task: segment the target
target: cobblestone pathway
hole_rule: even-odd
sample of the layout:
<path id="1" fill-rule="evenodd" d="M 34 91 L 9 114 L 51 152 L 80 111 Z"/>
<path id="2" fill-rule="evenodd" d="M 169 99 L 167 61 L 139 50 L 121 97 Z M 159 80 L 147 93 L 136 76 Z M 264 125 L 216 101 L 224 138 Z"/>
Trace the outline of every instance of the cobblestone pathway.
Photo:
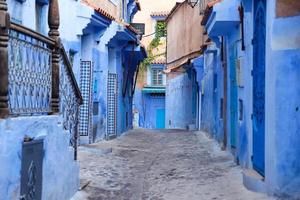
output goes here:
<path id="1" fill-rule="evenodd" d="M 269 200 L 270 198 L 262 194 L 250 192 L 243 187 L 242 180 L 241 168 L 234 163 L 231 155 L 227 152 L 221 151 L 218 145 L 215 141 L 206 137 L 204 133 L 197 133 L 175 130 L 164 130 L 162 131 L 138 129 L 132 131 L 117 139 L 111 141 L 107 141 L 79 148 L 79 160 L 81 167 L 81 181 L 82 185 L 89 183 L 85 188 L 74 197 L 74 200 L 82 200 L 86 199 L 93 200 L 202 200 Z"/>

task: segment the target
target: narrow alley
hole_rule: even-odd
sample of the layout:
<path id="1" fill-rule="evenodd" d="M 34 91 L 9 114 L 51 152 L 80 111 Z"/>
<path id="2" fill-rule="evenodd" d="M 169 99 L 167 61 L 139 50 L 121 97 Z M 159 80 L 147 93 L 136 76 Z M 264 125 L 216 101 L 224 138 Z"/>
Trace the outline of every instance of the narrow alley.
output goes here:
<path id="1" fill-rule="evenodd" d="M 136 129 L 114 140 L 102 142 L 80 147 L 79 150 L 79 161 L 81 168 L 80 176 L 81 182 L 81 186 L 87 186 L 75 195 L 74 200 L 81 200 L 85 199 L 92 200 L 139 200 L 143 199 L 160 200 L 262 200 L 272 199 L 264 195 L 248 191 L 242 184 L 241 168 L 234 163 L 232 156 L 229 152 L 221 151 L 219 146 L 213 139 L 209 139 L 203 132 L 192 132 L 177 130 L 158 130 Z"/>
<path id="2" fill-rule="evenodd" d="M 0 0 L 0 200 L 275 200 L 300 200 L 300 0 Z"/>

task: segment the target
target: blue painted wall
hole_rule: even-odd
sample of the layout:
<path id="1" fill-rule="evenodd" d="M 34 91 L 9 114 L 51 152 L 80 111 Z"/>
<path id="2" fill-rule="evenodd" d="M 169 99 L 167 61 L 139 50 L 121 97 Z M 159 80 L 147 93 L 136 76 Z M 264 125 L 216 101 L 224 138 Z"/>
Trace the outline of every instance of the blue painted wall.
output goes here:
<path id="1" fill-rule="evenodd" d="M 157 109 L 165 109 L 165 96 L 153 94 L 149 93 L 145 93 L 140 90 L 136 90 L 135 95 L 135 99 L 134 104 L 135 102 L 135 107 L 138 111 L 139 115 L 139 127 L 147 128 L 152 129 L 156 129 L 157 127 L 157 118 L 156 114 Z"/>
<path id="2" fill-rule="evenodd" d="M 300 25 L 300 12 L 297 16 L 285 17 L 276 17 L 274 12 L 276 4 L 273 0 L 267 4 L 268 11 L 267 22 L 268 29 L 267 30 L 267 53 L 266 62 L 267 66 L 266 71 L 266 91 L 268 91 L 266 98 L 266 139 L 266 156 L 266 179 L 269 191 L 276 193 L 283 196 L 292 196 L 296 198 L 300 198 L 300 145 L 299 141 L 300 121 L 300 115 L 299 111 L 300 101 L 300 87 L 298 83 L 300 79 Z"/>
<path id="3" fill-rule="evenodd" d="M 166 128 L 173 129 L 171 128 L 186 129 L 191 125 L 196 127 L 197 121 L 197 94 L 198 90 L 196 73 L 191 65 L 186 67 L 188 68 L 182 72 L 172 72 L 167 74 L 166 97 Z"/>
<path id="4" fill-rule="evenodd" d="M 138 117 L 136 126 L 139 127 L 145 128 L 156 129 L 157 127 L 157 121 L 159 117 L 158 115 L 157 117 L 157 110 L 164 109 L 165 109 L 165 93 L 158 94 L 154 93 L 147 93 L 142 91 L 143 88 L 139 88 L 138 85 L 135 90 L 134 101 L 133 111 L 135 112 Z M 153 88 L 157 87 L 152 84 L 151 75 L 152 69 L 164 69 L 166 65 L 160 64 L 153 64 L 147 68 L 146 77 L 143 84 Z M 167 75 L 163 74 L 163 85 L 159 87 L 164 88 L 166 80 L 166 76 Z M 163 120 L 164 123 L 165 121 L 165 116 L 164 118 L 160 118 L 159 120 Z"/>
<path id="5" fill-rule="evenodd" d="M 231 149 L 231 128 L 230 130 L 232 116 L 230 108 L 232 84 L 231 78 L 235 72 L 238 80 L 237 93 L 238 113 L 236 147 L 234 153 L 235 157 L 243 167 L 253 169 L 251 158 L 253 154 L 253 123 L 251 118 L 253 107 L 253 84 L 251 72 L 253 68 L 253 49 L 252 45 L 253 33 L 253 0 L 236 1 L 229 3 L 226 0 L 214 7 L 214 19 L 209 19 L 208 35 L 213 40 L 214 44 L 208 46 L 204 55 L 204 61 L 203 87 L 204 93 L 202 100 L 202 129 L 214 135 L 218 140 L 222 140 L 222 131 L 226 128 L 228 135 L 227 139 L 228 143 L 228 149 Z M 267 5 L 266 60 L 265 92 L 266 90 L 265 107 L 265 179 L 266 191 L 271 194 L 274 194 L 285 197 L 290 196 L 299 198 L 300 194 L 300 164 L 299 160 L 300 150 L 300 146 L 298 134 L 300 129 L 299 117 L 300 91 L 299 83 L 300 77 L 300 45 L 299 41 L 300 29 L 300 14 L 284 18 L 276 16 L 276 0 L 267 1 Z M 224 95 L 221 62 L 219 57 L 221 36 L 223 36 L 226 45 L 227 75 L 227 94 L 228 98 L 227 105 L 227 127 L 224 128 L 216 116 L 220 113 L 220 105 L 216 104 L 215 98 L 219 99 Z M 245 47 L 242 51 L 242 39 L 240 33 L 241 29 L 241 25 L 236 23 L 236 13 L 227 11 L 231 9 L 222 9 L 226 3 L 226 8 L 232 6 L 237 10 L 236 5 L 240 5 L 241 2 L 244 6 L 245 10 L 244 17 Z M 241 70 L 230 70 L 230 59 L 234 53 L 237 67 L 240 62 Z M 214 74 L 217 74 L 218 86 L 217 91 L 215 91 L 214 84 Z M 220 16 L 226 16 L 222 21 L 227 21 L 227 25 L 224 29 Z M 218 51 L 214 54 L 210 51 L 214 49 Z"/>
<path id="6" fill-rule="evenodd" d="M 202 114 L 201 129 L 209 133 L 219 141 L 223 141 L 223 123 L 221 115 L 221 99 L 223 96 L 223 69 L 220 62 L 220 50 L 215 45 L 211 45 L 207 50 L 204 55 L 204 68 L 202 85 L 203 89 L 202 100 Z"/>
<path id="7" fill-rule="evenodd" d="M 91 137 L 81 137 L 80 143 L 87 143 L 101 140 L 106 137 L 107 109 L 107 77 L 108 73 L 118 73 L 118 83 L 119 93 L 118 98 L 117 131 L 118 135 L 132 128 L 132 98 L 130 92 L 133 82 L 133 75 L 135 68 L 140 60 L 135 56 L 133 65 L 128 68 L 128 57 L 124 56 L 124 48 L 127 47 L 126 42 L 136 40 L 136 36 L 121 25 L 115 22 L 111 22 L 110 20 L 98 13 L 92 8 L 81 3 L 80 1 L 67 0 L 65 1 L 59 1 L 60 11 L 60 35 L 68 56 L 71 51 L 74 55 L 73 71 L 79 84 L 80 80 L 80 60 L 93 62 L 93 75 L 92 79 L 93 85 L 93 102 L 95 106 L 98 105 L 98 113 L 93 114 L 93 128 Z M 16 22 L 35 30 L 35 12 L 32 11 L 35 9 L 35 0 L 27 0 L 22 3 L 15 0 L 9 0 L 8 3 L 12 19 Z M 129 24 L 136 11 L 138 11 L 136 2 L 132 0 L 125 0 L 124 17 Z M 122 96 L 123 78 L 123 70 L 129 71 L 128 91 L 124 97 Z M 48 5 L 44 4 L 41 20 L 47 22 L 47 15 Z M 48 30 L 47 23 L 44 23 L 41 33 L 47 35 Z M 126 112 L 127 114 L 127 126 L 126 123 Z"/>

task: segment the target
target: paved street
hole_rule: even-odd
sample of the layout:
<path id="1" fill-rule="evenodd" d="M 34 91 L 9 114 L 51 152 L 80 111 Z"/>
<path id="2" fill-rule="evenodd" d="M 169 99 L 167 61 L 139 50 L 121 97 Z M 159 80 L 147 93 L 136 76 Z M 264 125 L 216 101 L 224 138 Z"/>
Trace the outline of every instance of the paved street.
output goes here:
<path id="1" fill-rule="evenodd" d="M 263 200 L 272 199 L 261 194 L 251 192 L 245 189 L 242 184 L 242 179 L 241 168 L 234 163 L 231 155 L 227 152 L 221 151 L 218 145 L 214 140 L 210 139 L 203 133 L 199 132 L 195 133 L 191 132 L 176 130 L 151 130 L 137 129 L 130 132 L 121 137 L 111 141 L 107 141 L 79 148 L 79 160 L 81 167 L 81 185 L 85 185 L 89 183 L 82 191 L 78 193 L 74 199 L 109 200 L 218 200 Z"/>

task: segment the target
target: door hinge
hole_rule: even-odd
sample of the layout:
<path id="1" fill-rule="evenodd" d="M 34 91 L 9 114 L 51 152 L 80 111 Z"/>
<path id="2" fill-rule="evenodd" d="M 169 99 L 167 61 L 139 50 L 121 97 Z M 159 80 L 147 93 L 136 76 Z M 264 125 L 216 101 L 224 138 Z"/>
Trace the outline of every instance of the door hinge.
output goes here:
<path id="1" fill-rule="evenodd" d="M 252 121 L 254 117 L 252 113 L 251 115 L 251 119 Z"/>
<path id="2" fill-rule="evenodd" d="M 251 161 L 253 162 L 253 154 L 251 157 Z"/>
<path id="3" fill-rule="evenodd" d="M 254 45 L 255 41 L 254 37 L 251 41 L 251 44 Z"/>
<path id="4" fill-rule="evenodd" d="M 251 75 L 253 78 L 253 70 L 251 70 Z"/>

